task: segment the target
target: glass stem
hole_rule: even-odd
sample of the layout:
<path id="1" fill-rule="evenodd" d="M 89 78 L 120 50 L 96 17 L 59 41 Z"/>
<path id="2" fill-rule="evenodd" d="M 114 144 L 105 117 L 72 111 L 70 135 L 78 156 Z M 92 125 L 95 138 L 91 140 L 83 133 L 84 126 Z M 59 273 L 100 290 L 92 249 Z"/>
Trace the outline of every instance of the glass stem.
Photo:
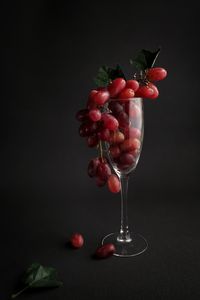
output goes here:
<path id="1" fill-rule="evenodd" d="M 124 175 L 120 177 L 121 183 L 121 224 L 120 231 L 119 235 L 117 239 L 120 242 L 130 242 L 131 240 L 128 224 L 128 212 L 127 205 L 128 187 L 128 183 L 129 177 L 128 175 Z"/>

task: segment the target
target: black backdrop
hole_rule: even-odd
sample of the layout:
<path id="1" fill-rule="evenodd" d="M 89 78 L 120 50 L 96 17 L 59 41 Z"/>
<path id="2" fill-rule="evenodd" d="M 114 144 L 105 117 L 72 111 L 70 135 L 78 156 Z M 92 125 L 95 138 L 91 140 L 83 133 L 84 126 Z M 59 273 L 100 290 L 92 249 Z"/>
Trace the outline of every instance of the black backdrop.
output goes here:
<path id="1" fill-rule="evenodd" d="M 91 1 L 6 1 L 1 9 L 2 31 L 2 67 L 1 136 L 1 236 L 1 278 L 0 299 L 6 299 L 15 287 L 23 270 L 34 261 L 56 267 L 64 284 L 63 288 L 20 296 L 24 299 L 146 299 L 199 299 L 199 249 L 199 184 L 198 180 L 199 158 L 199 47 L 198 43 L 199 15 L 196 1 L 183 2 L 173 1 L 112 1 L 103 2 Z M 118 61 L 130 75 L 129 58 L 142 48 L 155 50 L 160 44 L 163 49 L 156 65 L 165 67 L 168 71 L 168 78 L 160 84 L 160 98 L 156 101 L 145 100 L 145 134 L 142 154 L 136 171 L 131 177 L 129 188 L 129 219 L 131 227 L 145 236 L 150 246 L 147 252 L 140 256 L 128 259 L 113 258 L 102 261 L 91 260 L 91 256 L 103 236 L 119 227 L 120 196 L 109 194 L 106 188 L 98 189 L 86 173 L 88 160 L 96 155 L 95 151 L 87 148 L 84 141 L 78 135 L 78 124 L 74 117 L 76 111 L 84 106 L 89 91 L 93 86 L 92 80 L 101 64 L 115 65 Z M 64 243 L 73 231 L 81 231 L 86 239 L 84 249 L 77 251 L 69 250 Z"/>

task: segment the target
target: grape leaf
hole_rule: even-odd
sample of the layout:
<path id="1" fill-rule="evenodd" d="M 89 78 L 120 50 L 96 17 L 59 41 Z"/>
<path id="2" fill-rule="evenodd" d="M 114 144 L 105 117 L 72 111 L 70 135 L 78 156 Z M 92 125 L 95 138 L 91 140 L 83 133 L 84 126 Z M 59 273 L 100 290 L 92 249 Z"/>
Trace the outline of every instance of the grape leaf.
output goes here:
<path id="1" fill-rule="evenodd" d="M 125 78 L 125 76 L 120 66 L 118 65 L 117 64 L 115 68 L 111 68 L 107 66 L 104 66 L 100 67 L 97 75 L 94 80 L 96 85 L 101 87 L 106 86 L 113 80 L 119 77 Z"/>
<path id="2" fill-rule="evenodd" d="M 134 59 L 130 59 L 130 64 L 134 66 L 138 71 L 142 70 L 143 71 L 154 66 L 156 60 L 161 50 L 160 47 L 159 49 L 153 52 L 152 52 L 148 50 L 142 49 L 137 55 Z"/>
<path id="3" fill-rule="evenodd" d="M 16 297 L 29 288 L 49 288 L 58 287 L 62 285 L 63 283 L 57 279 L 57 273 L 55 269 L 51 267 L 45 267 L 41 265 L 38 263 L 32 263 L 26 271 L 22 279 L 22 283 L 23 283 L 25 287 L 20 291 L 15 294 L 11 295 L 12 299 L 16 298 Z"/>

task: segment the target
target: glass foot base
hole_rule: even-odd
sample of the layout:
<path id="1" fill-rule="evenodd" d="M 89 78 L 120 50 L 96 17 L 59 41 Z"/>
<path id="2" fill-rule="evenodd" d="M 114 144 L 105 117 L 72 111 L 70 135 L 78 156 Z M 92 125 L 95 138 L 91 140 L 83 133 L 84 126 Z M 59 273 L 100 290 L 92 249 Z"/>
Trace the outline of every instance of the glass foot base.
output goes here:
<path id="1" fill-rule="evenodd" d="M 127 241 L 119 241 L 119 234 L 117 231 L 116 233 L 112 233 L 104 237 L 102 241 L 102 245 L 107 243 L 111 243 L 115 245 L 116 251 L 114 254 L 116 256 L 123 257 L 127 257 L 136 256 L 142 253 L 147 250 L 148 246 L 148 244 L 145 238 L 142 236 L 138 234 L 133 234 L 135 233 L 130 232 L 130 236 L 131 238 Z"/>

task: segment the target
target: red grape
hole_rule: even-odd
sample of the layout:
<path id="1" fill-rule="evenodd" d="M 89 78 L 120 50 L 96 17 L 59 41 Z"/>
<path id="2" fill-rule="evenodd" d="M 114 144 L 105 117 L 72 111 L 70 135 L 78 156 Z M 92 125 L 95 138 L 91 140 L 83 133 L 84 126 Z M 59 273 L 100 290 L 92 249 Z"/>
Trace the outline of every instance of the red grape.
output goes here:
<path id="1" fill-rule="evenodd" d="M 153 96 L 154 92 L 153 89 L 148 86 L 144 85 L 145 86 L 140 86 L 138 90 L 136 91 L 135 95 L 136 97 L 149 98 L 152 94 Z"/>
<path id="2" fill-rule="evenodd" d="M 106 91 L 98 91 L 94 96 L 94 102 L 99 105 L 103 105 L 109 98 L 110 96 L 109 92 L 105 90 Z"/>
<path id="3" fill-rule="evenodd" d="M 101 113 L 99 109 L 92 109 L 88 112 L 90 113 L 88 114 L 90 119 L 95 122 L 99 121 L 101 118 Z"/>
<path id="4" fill-rule="evenodd" d="M 112 256 L 115 252 L 116 250 L 114 245 L 110 243 L 106 243 L 108 244 L 105 244 L 102 246 L 98 248 L 97 249 L 95 253 L 95 256 L 98 258 L 106 258 Z"/>
<path id="5" fill-rule="evenodd" d="M 131 127 L 129 128 L 125 128 L 124 133 L 126 138 L 135 138 L 140 139 L 141 135 L 141 131 L 137 128 Z"/>
<path id="6" fill-rule="evenodd" d="M 97 105 L 94 101 L 94 96 L 99 92 L 96 90 L 91 90 L 91 91 L 88 98 L 87 107 L 89 109 L 93 109 L 97 107 Z"/>
<path id="7" fill-rule="evenodd" d="M 129 117 L 133 118 L 137 118 L 141 116 L 141 111 L 139 107 L 132 101 L 127 101 L 125 104 L 125 111 L 128 115 Z"/>
<path id="8" fill-rule="evenodd" d="M 153 89 L 154 92 L 153 95 L 149 96 L 150 99 L 155 99 L 159 96 L 159 92 L 157 88 L 153 83 L 149 83 L 148 86 Z"/>
<path id="9" fill-rule="evenodd" d="M 98 133 L 98 136 L 100 140 L 104 141 L 108 141 L 109 143 L 110 139 L 110 130 L 106 128 L 101 129 Z"/>
<path id="10" fill-rule="evenodd" d="M 88 169 L 88 174 L 91 178 L 92 177 L 96 176 L 97 170 L 98 165 L 99 167 L 100 162 L 99 158 L 95 158 L 93 159 L 89 162 Z"/>
<path id="11" fill-rule="evenodd" d="M 117 193 L 121 190 L 121 186 L 120 182 L 118 178 L 115 174 L 111 174 L 113 175 L 109 175 L 111 176 L 109 177 L 107 182 L 109 190 L 113 193 Z"/>
<path id="12" fill-rule="evenodd" d="M 149 81 L 158 81 L 162 80 L 167 76 L 167 72 L 164 68 L 156 67 L 155 68 L 151 68 L 147 70 L 146 74 Z"/>
<path id="13" fill-rule="evenodd" d="M 71 246 L 77 249 L 82 247 L 84 243 L 84 241 L 83 236 L 79 233 L 74 233 L 70 238 L 70 242 Z"/>
<path id="14" fill-rule="evenodd" d="M 128 153 L 123 153 L 120 157 L 120 162 L 125 165 L 129 165 L 133 164 L 134 160 L 134 156 L 132 154 Z"/>
<path id="15" fill-rule="evenodd" d="M 85 137 L 90 135 L 89 127 L 88 124 L 84 123 L 80 125 L 79 130 L 79 134 L 81 137 Z"/>
<path id="16" fill-rule="evenodd" d="M 96 109 L 97 107 L 97 105 L 93 100 L 89 99 L 88 98 L 87 106 L 88 110 Z"/>
<path id="17" fill-rule="evenodd" d="M 113 98 L 117 96 L 125 87 L 126 85 L 126 81 L 122 78 L 116 78 L 116 80 L 115 78 L 109 86 L 108 85 L 108 90 L 110 94 L 110 97 Z"/>
<path id="18" fill-rule="evenodd" d="M 103 180 L 107 180 L 108 178 L 111 174 L 111 170 L 108 164 L 103 162 L 102 162 L 98 165 L 97 172 L 97 176 L 101 178 Z"/>
<path id="19" fill-rule="evenodd" d="M 139 82 L 135 80 L 127 80 L 126 84 L 126 88 L 129 88 L 135 91 L 137 91 L 139 87 Z"/>
<path id="20" fill-rule="evenodd" d="M 119 126 L 121 127 L 125 127 L 129 126 L 130 121 L 128 115 L 127 116 L 126 112 L 123 111 L 119 113 L 118 118 Z"/>
<path id="21" fill-rule="evenodd" d="M 106 184 L 106 180 L 101 178 L 102 177 L 97 176 L 95 179 L 96 185 L 99 187 L 101 187 L 105 185 Z"/>
<path id="22" fill-rule="evenodd" d="M 109 114 L 106 113 L 102 114 L 102 120 L 104 124 L 105 128 L 110 129 L 108 130 L 113 130 L 113 131 L 117 129 L 119 125 L 119 124 L 117 120 L 117 119 L 113 116 Z"/>
<path id="23" fill-rule="evenodd" d="M 116 158 L 119 157 L 120 153 L 120 148 L 117 146 L 110 146 L 109 150 L 110 152 L 110 154 L 112 158 Z"/>
<path id="24" fill-rule="evenodd" d="M 115 133 L 114 131 L 111 137 L 111 143 L 114 144 L 119 144 L 123 142 L 125 138 L 124 139 L 124 135 L 123 133 L 119 131 L 115 131 Z"/>
<path id="25" fill-rule="evenodd" d="M 123 112 L 123 107 L 118 101 L 114 100 L 115 101 L 111 101 L 109 104 L 109 109 L 113 112 L 111 113 L 117 116 L 122 110 Z"/>
<path id="26" fill-rule="evenodd" d="M 82 122 L 86 120 L 88 116 L 88 111 L 89 113 L 88 109 L 82 109 L 78 111 L 76 115 L 76 119 L 81 122 Z"/>
<path id="27" fill-rule="evenodd" d="M 134 90 L 130 88 L 126 88 L 122 90 L 118 96 L 119 99 L 123 99 L 124 100 L 133 98 L 135 94 Z"/>
<path id="28" fill-rule="evenodd" d="M 121 145 L 120 143 L 120 147 L 121 151 L 128 152 L 133 150 L 138 149 L 140 148 L 141 144 L 139 140 L 135 138 L 128 138 L 130 139 L 126 139 Z"/>
<path id="29" fill-rule="evenodd" d="M 98 144 L 99 140 L 96 134 L 95 135 L 89 136 L 87 139 L 87 143 L 88 147 L 96 147 Z"/>

